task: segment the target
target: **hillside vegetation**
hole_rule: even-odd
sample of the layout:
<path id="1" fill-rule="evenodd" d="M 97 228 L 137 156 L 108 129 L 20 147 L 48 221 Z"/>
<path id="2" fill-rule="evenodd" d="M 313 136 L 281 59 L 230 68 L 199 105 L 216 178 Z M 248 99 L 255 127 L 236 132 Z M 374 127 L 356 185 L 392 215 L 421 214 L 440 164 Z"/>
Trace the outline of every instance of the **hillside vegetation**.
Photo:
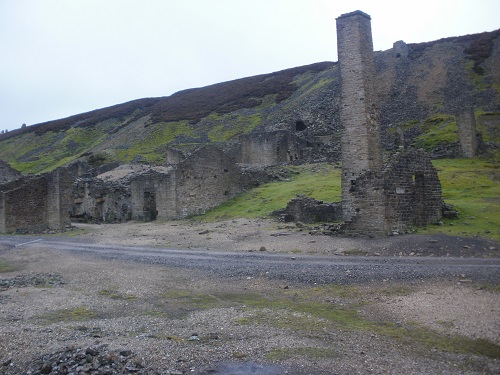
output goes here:
<path id="1" fill-rule="evenodd" d="M 248 133 L 288 129 L 301 137 L 324 136 L 325 147 L 337 150 L 342 129 L 339 119 L 339 77 L 337 63 L 323 62 L 272 73 L 181 91 L 167 97 L 141 99 L 65 118 L 25 127 L 0 135 L 0 158 L 24 173 L 41 173 L 83 158 L 96 164 L 114 161 L 122 163 L 145 162 L 160 164 L 165 162 L 165 150 L 170 146 L 181 147 L 185 145 L 213 143 L 225 148 L 238 143 L 238 136 Z M 389 151 L 395 149 L 403 133 L 405 145 L 421 147 L 441 157 L 450 157 L 457 143 L 455 115 L 465 107 L 475 108 L 477 124 L 485 142 L 499 146 L 500 110 L 500 30 L 489 32 L 408 45 L 408 56 L 395 56 L 392 50 L 375 52 L 378 106 L 380 110 L 383 145 Z"/>

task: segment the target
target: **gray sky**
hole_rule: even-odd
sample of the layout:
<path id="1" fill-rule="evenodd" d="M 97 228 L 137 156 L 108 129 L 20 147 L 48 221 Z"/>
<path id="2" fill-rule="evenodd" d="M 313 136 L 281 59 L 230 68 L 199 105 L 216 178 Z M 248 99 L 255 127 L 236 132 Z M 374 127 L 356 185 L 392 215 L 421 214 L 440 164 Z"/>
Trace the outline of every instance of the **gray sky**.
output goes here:
<path id="1" fill-rule="evenodd" d="M 387 50 L 398 40 L 414 43 L 431 41 L 446 37 L 490 31 L 500 28 L 500 0 L 422 0 L 418 1 L 386 0 L 87 0 L 0 0 L 0 130 L 19 128 L 24 123 L 31 125 L 145 97 L 168 96 L 177 91 L 318 62 L 337 60 L 335 18 L 342 14 L 359 9 L 371 15 L 374 50 Z"/>

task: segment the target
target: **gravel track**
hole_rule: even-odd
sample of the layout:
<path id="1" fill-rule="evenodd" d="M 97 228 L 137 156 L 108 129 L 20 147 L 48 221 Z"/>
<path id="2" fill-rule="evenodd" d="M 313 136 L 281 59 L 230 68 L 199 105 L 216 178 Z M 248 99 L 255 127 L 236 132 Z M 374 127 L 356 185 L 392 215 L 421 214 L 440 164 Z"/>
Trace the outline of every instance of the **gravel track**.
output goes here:
<path id="1" fill-rule="evenodd" d="M 417 235 L 370 239 L 312 236 L 294 228 L 283 228 L 260 220 L 209 224 L 185 223 L 130 224 L 114 226 L 83 226 L 66 236 L 0 236 L 0 260 L 16 267 L 0 276 L 0 374 L 59 373 L 60 362 L 77 373 L 105 373 L 115 364 L 116 373 L 157 374 L 242 374 L 400 374 L 500 374 L 500 300 L 498 292 L 488 287 L 500 284 L 500 262 L 496 243 L 484 239 Z M 318 294 L 311 302 L 341 310 L 352 304 L 359 319 L 398 326 L 410 332 L 417 324 L 447 336 L 486 340 L 497 344 L 498 353 L 492 357 L 474 353 L 455 353 L 403 341 L 370 330 L 350 329 L 294 308 L 293 299 Z M 223 295 L 270 299 L 269 306 L 253 307 L 232 299 L 224 300 Z M 284 301 L 292 301 L 289 308 L 276 307 Z M 355 249 L 358 256 L 344 255 Z M 278 299 L 278 305 L 273 307 L 272 298 Z"/>

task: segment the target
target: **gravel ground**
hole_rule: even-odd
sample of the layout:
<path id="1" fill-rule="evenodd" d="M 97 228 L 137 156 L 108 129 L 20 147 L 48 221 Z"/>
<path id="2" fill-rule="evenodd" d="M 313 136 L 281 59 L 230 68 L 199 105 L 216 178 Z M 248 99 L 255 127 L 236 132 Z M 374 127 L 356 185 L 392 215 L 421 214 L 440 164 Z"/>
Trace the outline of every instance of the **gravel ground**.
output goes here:
<path id="1" fill-rule="evenodd" d="M 40 241 L 16 247 L 8 245 L 10 238 L 0 239 L 0 270 L 0 298 L 0 374 L 71 373 L 214 374 L 350 374 L 354 373 L 463 374 L 500 373 L 500 301 L 497 278 L 492 284 L 465 274 L 443 277 L 432 276 L 394 280 L 382 279 L 370 282 L 356 278 L 346 286 L 317 284 L 307 278 L 274 278 L 265 273 L 226 275 L 199 267 L 179 266 L 98 255 L 91 251 L 68 251 L 57 246 L 43 246 Z M 492 268 L 498 272 L 498 244 L 489 241 L 441 236 L 403 236 L 380 239 L 344 238 L 310 235 L 310 229 L 285 226 L 266 220 L 237 220 L 223 223 L 205 224 L 186 222 L 110 225 L 79 225 L 64 237 L 45 236 L 44 241 L 74 241 L 97 244 L 207 249 L 271 255 L 275 253 L 287 255 L 280 267 L 296 270 L 298 257 L 345 258 L 342 254 L 358 254 L 360 259 L 380 259 L 389 256 L 405 259 L 419 259 L 430 264 L 429 259 L 476 257 L 492 259 Z M 437 343 L 422 341 L 415 333 L 430 333 L 446 342 L 462 341 L 488 344 L 477 351 L 448 349 Z M 38 241 L 39 237 L 15 236 L 16 243 Z M 329 311 L 338 311 L 343 318 L 334 318 Z M 321 313 L 307 306 L 317 306 Z"/>

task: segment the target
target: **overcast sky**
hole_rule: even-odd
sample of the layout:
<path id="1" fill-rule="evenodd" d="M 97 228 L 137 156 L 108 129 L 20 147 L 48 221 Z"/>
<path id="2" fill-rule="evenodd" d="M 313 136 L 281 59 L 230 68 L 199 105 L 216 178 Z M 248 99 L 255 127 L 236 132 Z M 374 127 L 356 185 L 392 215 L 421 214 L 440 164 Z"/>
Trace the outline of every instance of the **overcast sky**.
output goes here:
<path id="1" fill-rule="evenodd" d="M 335 19 L 339 15 L 359 9 L 371 15 L 374 50 L 388 50 L 395 41 L 402 40 L 408 43 L 425 42 L 444 38 L 500 29 L 500 0 L 431 0 L 409 1 L 393 0 L 172 0 L 0 0 L 0 130 L 19 128 L 24 123 L 30 125 L 60 118 L 144 97 L 168 96 L 177 91 L 323 61 L 337 61 Z"/>

